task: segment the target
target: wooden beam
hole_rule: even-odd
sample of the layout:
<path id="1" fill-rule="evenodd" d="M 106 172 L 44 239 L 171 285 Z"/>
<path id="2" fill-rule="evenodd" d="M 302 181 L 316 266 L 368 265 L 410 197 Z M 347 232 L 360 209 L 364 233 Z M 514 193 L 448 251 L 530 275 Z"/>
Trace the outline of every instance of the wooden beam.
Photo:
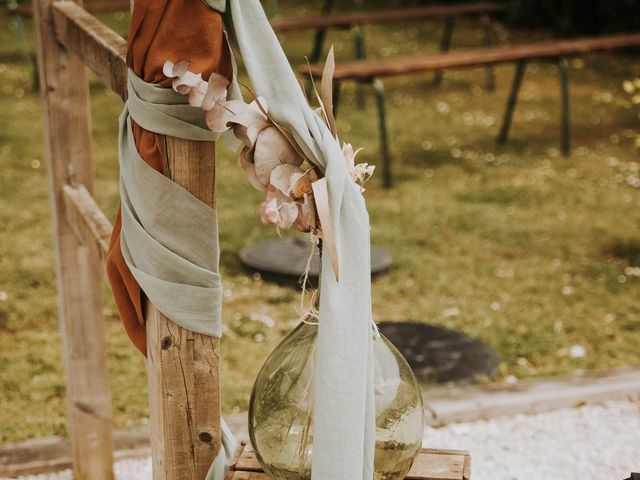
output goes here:
<path id="1" fill-rule="evenodd" d="M 78 55 L 82 60 L 98 77 L 105 85 L 126 101 L 127 90 L 126 40 L 105 25 L 75 2 L 70 0 L 53 2 L 53 16 L 55 23 L 56 38 L 66 49 Z"/>
<path id="2" fill-rule="evenodd" d="M 188 331 L 168 319 L 149 303 L 146 316 L 147 342 L 147 366 L 149 382 L 151 440 L 154 480 L 203 480 L 220 447 L 220 400 L 219 371 L 220 339 Z M 163 142 L 171 178 L 211 207 L 215 207 L 215 145 L 211 142 L 194 142 L 165 136 Z"/>
<path id="3" fill-rule="evenodd" d="M 60 437 L 45 437 L 27 440 L 16 444 L 10 444 L 0 448 L 0 478 L 11 478 L 37 475 L 63 471 L 73 467 L 71 453 L 71 443 L 69 439 Z M 149 431 L 144 429 L 118 430 L 114 431 L 113 438 L 115 451 L 113 456 L 116 461 L 133 458 L 143 458 L 150 455 L 149 440 Z"/>
<path id="4" fill-rule="evenodd" d="M 358 25 L 410 21 L 431 18 L 468 16 L 469 15 L 484 13 L 498 13 L 506 11 L 506 5 L 493 2 L 482 2 L 458 5 L 436 5 L 408 8 L 389 8 L 376 11 L 359 11 L 343 12 L 334 14 L 303 17 L 277 19 L 270 22 L 276 32 L 281 33 L 301 31 L 320 28 L 344 28 Z"/>
<path id="5" fill-rule="evenodd" d="M 84 7 L 88 12 L 95 13 L 103 13 L 129 10 L 130 3 L 129 0 L 95 0 L 93 1 L 85 1 Z M 22 3 L 12 10 L 20 15 L 29 16 L 33 16 L 33 9 L 31 5 Z"/>
<path id="6" fill-rule="evenodd" d="M 48 473 L 58 472 L 72 467 L 70 439 L 57 437 L 42 437 L 4 445 L 0 449 L 0 478 L 10 478 Z M 113 431 L 114 453 L 115 461 L 132 458 L 142 458 L 150 456 L 150 435 L 148 427 L 142 427 L 131 429 Z M 244 413 L 225 416 L 225 421 L 233 433 L 236 439 L 249 442 L 247 421 L 248 415 Z"/>
<path id="7" fill-rule="evenodd" d="M 91 128 L 88 84 L 80 58 L 63 50 L 56 40 L 51 0 L 34 0 L 34 25 L 44 120 L 45 154 L 48 166 L 50 198 L 55 249 L 59 312 L 66 381 L 66 391 L 75 478 L 81 480 L 113 480 L 113 474 L 111 397 L 108 379 L 106 347 L 102 300 L 101 271 L 91 249 L 79 242 L 70 226 L 64 220 L 63 188 L 68 182 L 69 172 L 74 171 L 78 182 L 83 184 L 89 193 L 93 192 L 94 170 L 91 153 Z"/>
<path id="8" fill-rule="evenodd" d="M 335 80 L 360 79 L 368 79 L 374 77 L 392 76 L 434 71 L 444 69 L 473 67 L 524 60 L 534 60 L 566 57 L 602 51 L 628 48 L 640 46 L 640 33 L 613 35 L 602 37 L 571 39 L 509 46 L 482 48 L 438 54 L 426 54 L 345 62 L 337 63 L 334 76 Z M 322 76 L 323 65 L 315 64 L 310 66 L 301 66 L 299 70 L 303 74 L 309 74 L 318 78 Z"/>
<path id="9" fill-rule="evenodd" d="M 101 269 L 105 265 L 112 228 L 111 224 L 86 188 L 82 185 L 77 186 L 65 185 L 63 189 L 64 211 L 66 221 L 74 232 L 78 241 L 87 246 L 92 251 L 92 258 L 99 262 Z"/>

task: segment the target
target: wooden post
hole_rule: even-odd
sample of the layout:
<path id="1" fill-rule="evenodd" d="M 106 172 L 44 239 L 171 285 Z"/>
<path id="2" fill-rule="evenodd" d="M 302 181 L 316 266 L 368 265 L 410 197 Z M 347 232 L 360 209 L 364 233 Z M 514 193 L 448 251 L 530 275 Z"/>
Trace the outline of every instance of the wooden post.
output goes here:
<path id="1" fill-rule="evenodd" d="M 83 64 L 77 56 L 64 50 L 56 40 L 51 5 L 53 0 L 35 0 L 34 5 L 36 42 L 44 116 L 45 150 L 49 175 L 49 190 L 52 209 L 53 236 L 55 245 L 59 311 L 66 378 L 68 413 L 75 478 L 82 480 L 112 480 L 113 476 L 111 398 L 107 372 L 105 333 L 102 311 L 102 285 L 100 261 L 95 250 L 80 242 L 64 219 L 63 186 L 75 179 L 92 195 L 94 170 L 91 155 L 91 129 L 88 85 Z"/>
<path id="2" fill-rule="evenodd" d="M 219 358 L 220 348 L 219 339 L 188 331 L 168 319 L 147 301 L 147 367 L 149 380 L 150 424 L 154 480 L 203 480 L 221 445 L 220 422 Z M 215 145 L 211 142 L 195 142 L 165 136 L 164 143 L 170 178 L 210 206 L 215 207 Z"/>

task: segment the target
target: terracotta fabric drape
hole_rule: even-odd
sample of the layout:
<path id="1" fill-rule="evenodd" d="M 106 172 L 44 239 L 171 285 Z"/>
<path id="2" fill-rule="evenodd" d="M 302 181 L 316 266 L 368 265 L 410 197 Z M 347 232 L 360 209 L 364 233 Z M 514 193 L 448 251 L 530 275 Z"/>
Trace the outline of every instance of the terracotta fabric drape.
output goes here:
<path id="1" fill-rule="evenodd" d="M 170 88 L 171 80 L 166 78 L 161 70 L 166 60 L 175 62 L 186 60 L 190 61 L 190 70 L 202 73 L 204 80 L 214 71 L 231 78 L 232 68 L 225 42 L 221 14 L 207 7 L 201 0 L 136 0 L 128 36 L 128 66 L 144 81 Z M 143 311 L 143 293 L 128 267 L 121 253 L 120 239 L 121 225 L 120 210 L 117 211 L 107 259 L 107 271 L 118 311 L 126 331 L 135 346 L 146 356 L 146 334 Z M 131 121 L 137 149 L 144 160 L 155 169 L 163 173 L 166 162 L 159 135 L 143 129 Z"/>

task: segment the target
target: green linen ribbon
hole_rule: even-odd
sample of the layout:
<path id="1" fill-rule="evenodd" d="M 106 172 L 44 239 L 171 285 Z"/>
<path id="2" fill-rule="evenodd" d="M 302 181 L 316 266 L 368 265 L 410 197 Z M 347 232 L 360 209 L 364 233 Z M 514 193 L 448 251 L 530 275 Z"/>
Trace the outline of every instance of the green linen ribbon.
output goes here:
<path id="1" fill-rule="evenodd" d="M 128 99 L 120 119 L 120 179 L 122 226 L 121 242 L 123 255 L 132 273 L 151 302 L 170 319 L 189 330 L 216 337 L 221 337 L 221 312 L 222 286 L 219 272 L 219 251 L 216 212 L 177 184 L 147 164 L 140 156 L 136 148 L 130 122 L 131 118 L 143 128 L 156 133 L 193 140 L 212 141 L 217 137 L 205 127 L 203 110 L 188 105 L 186 97 L 171 90 L 146 83 L 129 70 Z"/>
<path id="2" fill-rule="evenodd" d="M 128 99 L 120 118 L 119 149 L 122 230 L 120 239 L 124 259 L 142 289 L 155 307 L 172 320 L 188 330 L 216 337 L 221 337 L 222 285 L 219 270 L 219 250 L 216 211 L 195 197 L 189 192 L 147 164 L 137 151 L 131 126 L 132 119 L 143 128 L 159 134 L 199 141 L 213 141 L 218 138 L 207 128 L 202 109 L 187 104 L 187 98 L 169 89 L 145 82 L 129 69 L 128 82 Z M 222 447 L 207 476 L 207 480 L 223 480 L 224 471 L 236 449 L 236 441 L 222 419 Z"/>

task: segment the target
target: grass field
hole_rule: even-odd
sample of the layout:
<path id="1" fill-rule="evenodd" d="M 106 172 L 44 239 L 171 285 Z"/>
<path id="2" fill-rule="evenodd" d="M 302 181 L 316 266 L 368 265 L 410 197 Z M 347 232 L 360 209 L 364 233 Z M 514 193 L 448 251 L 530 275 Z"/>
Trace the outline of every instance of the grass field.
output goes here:
<path id="1" fill-rule="evenodd" d="M 497 92 L 484 91 L 482 69 L 448 72 L 441 88 L 432 88 L 429 74 L 385 81 L 396 186 L 383 191 L 377 174 L 365 194 L 372 217 L 372 239 L 394 256 L 394 269 L 373 282 L 374 315 L 377 320 L 413 320 L 445 325 L 482 338 L 497 350 L 502 359 L 498 378 L 554 375 L 581 369 L 640 364 L 640 203 L 638 151 L 632 145 L 638 123 L 637 114 L 623 106 L 622 80 L 640 75 L 640 61 L 630 56 L 605 54 L 571 61 L 573 153 L 569 160 L 559 154 L 559 85 L 554 64 L 532 64 L 526 74 L 509 144 L 498 149 L 495 140 L 513 72 L 512 65 L 497 68 Z M 56 302 L 45 160 L 43 156 L 40 102 L 17 40 L 17 25 L 3 10 L 0 15 L 0 375 L 0 443 L 38 436 L 66 433 L 64 392 Z M 266 282 L 241 267 L 236 253 L 244 246 L 277 233 L 259 222 L 254 211 L 261 197 L 250 188 L 232 155 L 221 148 L 218 162 L 220 226 L 224 283 L 223 406 L 225 412 L 246 410 L 250 388 L 262 360 L 296 322 L 297 290 Z M 146 379 L 143 359 L 127 341 L 109 294 L 105 289 L 105 311 L 116 427 L 144 424 L 147 412 Z M 91 84 L 98 201 L 112 219 L 118 200 L 116 145 L 116 121 L 122 102 L 97 83 Z M 367 27 L 365 33 L 370 56 L 381 56 L 436 51 L 442 24 L 424 22 L 399 26 Z M 342 138 L 365 149 L 360 159 L 377 164 L 377 124 L 371 96 L 362 112 L 355 107 L 355 87 L 345 86 L 338 123 Z M 481 45 L 481 25 L 470 19 L 457 23 L 454 48 Z M 294 64 L 301 63 L 311 44 L 311 34 L 286 36 L 282 43 Z M 497 26 L 501 43 L 544 38 L 544 33 L 513 32 Z M 349 57 L 351 44 L 347 32 L 331 33 L 339 59 Z M 122 33 L 127 29 L 125 14 L 107 14 L 104 19 Z"/>

